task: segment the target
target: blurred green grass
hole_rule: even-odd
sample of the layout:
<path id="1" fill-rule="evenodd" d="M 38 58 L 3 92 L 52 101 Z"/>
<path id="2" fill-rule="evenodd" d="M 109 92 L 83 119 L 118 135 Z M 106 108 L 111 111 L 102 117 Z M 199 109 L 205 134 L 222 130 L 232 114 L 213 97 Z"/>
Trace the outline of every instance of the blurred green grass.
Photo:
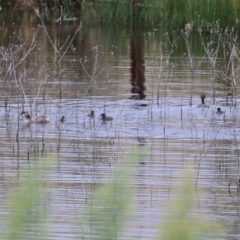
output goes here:
<path id="1" fill-rule="evenodd" d="M 146 150 L 141 146 L 140 150 L 125 158 L 120 161 L 106 183 L 102 184 L 93 192 L 92 197 L 88 202 L 88 207 L 85 214 L 76 219 L 76 223 L 80 226 L 85 226 L 90 231 L 88 235 L 92 239 L 103 239 L 108 240 L 117 239 L 124 231 L 127 222 L 131 221 L 131 214 L 134 204 L 134 199 L 136 199 L 136 191 L 135 180 L 137 172 L 137 166 L 139 162 L 144 156 Z M 36 161 L 27 171 L 20 175 L 18 188 L 9 196 L 9 210 L 6 227 L 2 232 L 0 239 L 14 240 L 27 239 L 32 235 L 32 239 L 48 239 L 48 227 L 46 223 L 48 212 L 44 204 L 48 187 L 49 187 L 46 176 L 55 162 L 54 160 L 47 158 Z M 169 240 L 180 239 L 180 240 L 203 239 L 210 236 L 213 238 L 218 236 L 222 232 L 222 226 L 203 216 L 197 212 L 197 194 L 195 188 L 195 176 L 188 170 L 183 173 L 175 194 L 166 209 L 166 217 L 157 227 L 158 233 L 153 239 Z M 74 237 L 77 239 L 84 237 L 79 226 L 79 236 Z"/>

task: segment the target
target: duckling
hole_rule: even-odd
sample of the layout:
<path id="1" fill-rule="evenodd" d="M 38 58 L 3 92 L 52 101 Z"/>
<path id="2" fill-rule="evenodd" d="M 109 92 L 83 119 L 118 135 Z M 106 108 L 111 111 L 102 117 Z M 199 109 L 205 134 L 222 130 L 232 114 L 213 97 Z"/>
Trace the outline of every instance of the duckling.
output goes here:
<path id="1" fill-rule="evenodd" d="M 201 99 L 201 104 L 197 105 L 197 107 L 198 107 L 201 108 L 199 107 L 204 108 L 209 108 L 209 105 L 205 104 L 204 99 L 205 101 L 205 95 L 203 94 L 202 93 L 200 97 Z"/>
<path id="2" fill-rule="evenodd" d="M 94 118 L 95 116 L 94 112 L 95 111 L 91 110 L 90 114 L 86 115 L 90 118 Z"/>
<path id="3" fill-rule="evenodd" d="M 101 116 L 101 120 L 105 122 L 106 121 L 112 121 L 113 119 L 113 118 L 105 115 L 105 113 L 102 113 Z"/>
<path id="4" fill-rule="evenodd" d="M 140 146 L 144 146 L 146 142 L 145 138 L 143 137 L 138 136 L 137 139 L 138 141 Z"/>
<path id="5" fill-rule="evenodd" d="M 62 116 L 60 120 L 57 122 L 64 123 L 65 123 L 66 119 L 65 116 Z"/>
<path id="6" fill-rule="evenodd" d="M 56 127 L 58 130 L 62 130 L 64 128 L 66 120 L 65 116 L 62 116 L 61 119 L 56 122 Z"/>
<path id="7" fill-rule="evenodd" d="M 63 116 L 57 121 L 57 123 L 62 124 L 64 124 L 66 122 L 66 118 L 67 117 Z"/>
<path id="8" fill-rule="evenodd" d="M 220 115 L 224 114 L 224 110 L 223 112 L 220 107 L 218 107 L 216 112 L 214 112 L 218 115 Z"/>
<path id="9" fill-rule="evenodd" d="M 50 121 L 50 120 L 47 116 L 43 116 L 36 118 L 32 119 L 28 112 L 22 111 L 20 115 L 21 116 L 23 116 L 24 114 L 25 118 L 25 122 L 29 124 L 30 123 L 38 123 L 42 124 L 49 123 Z"/>

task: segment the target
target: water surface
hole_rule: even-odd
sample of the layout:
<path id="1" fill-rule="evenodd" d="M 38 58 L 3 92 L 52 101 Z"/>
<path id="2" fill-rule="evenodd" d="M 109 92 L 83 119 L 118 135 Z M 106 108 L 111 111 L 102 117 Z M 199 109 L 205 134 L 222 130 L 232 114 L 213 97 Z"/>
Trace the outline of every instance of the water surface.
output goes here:
<path id="1" fill-rule="evenodd" d="M 7 195 L 16 189 L 19 173 L 28 170 L 29 165 L 40 157 L 52 154 L 57 157 L 57 163 L 47 177 L 49 183 L 47 204 L 49 208 L 49 215 L 47 221 L 50 230 L 46 239 L 72 239 L 75 234 L 79 234 L 84 238 L 88 239 L 90 235 L 88 229 L 80 231 L 75 219 L 83 214 L 91 199 L 92 194 L 97 186 L 112 179 L 112 174 L 117 164 L 132 152 L 144 147 L 146 152 L 137 166 L 137 175 L 133 187 L 137 192 L 134 202 L 134 209 L 129 214 L 132 219 L 120 239 L 153 239 L 157 225 L 167 214 L 165 207 L 174 196 L 174 190 L 179 183 L 182 170 L 189 166 L 193 168 L 196 178 L 192 179 L 196 184 L 196 188 L 199 192 L 198 207 L 194 210 L 226 224 L 228 234 L 224 238 L 237 239 L 240 233 L 239 224 L 239 198 L 237 189 L 239 166 L 238 146 L 239 142 L 239 98 L 228 99 L 226 83 L 214 80 L 208 60 L 201 46 L 197 33 L 193 32 L 189 39 L 194 65 L 194 72 L 190 67 L 190 59 L 186 54 L 186 46 L 183 40 L 179 40 L 175 53 L 170 53 L 172 48 L 168 41 L 167 32 L 160 29 L 135 30 L 136 37 L 131 36 L 125 29 L 117 28 L 117 34 L 122 38 L 116 39 L 116 32 L 99 24 L 83 25 L 72 42 L 70 40 L 79 25 L 76 21 L 72 26 L 60 25 L 47 26 L 48 35 L 61 52 L 57 55 L 44 29 L 27 24 L 4 26 L 2 30 L 5 34 L 1 41 L 3 52 L 9 57 L 8 49 L 15 50 L 15 59 L 2 60 L 0 116 L 1 194 L 2 198 L 1 211 L 4 215 L 8 209 Z M 33 117 L 47 115 L 52 121 L 48 124 L 33 124 L 27 125 L 19 115 L 23 109 L 30 112 Z M 35 33 L 37 33 L 34 47 L 23 62 L 14 70 L 12 63 L 17 63 L 26 53 L 30 46 Z M 198 108 L 201 93 L 205 94 L 209 108 Z M 101 121 L 100 116 L 104 112 L 115 119 L 105 123 Z M 66 123 L 59 127 L 57 122 L 62 116 L 66 116 Z M 93 109 L 96 117 L 90 120 L 87 116 Z M 216 115 L 217 107 L 221 107 L 225 114 Z M 14 35 L 15 48 L 10 44 Z M 173 34 L 181 36 L 181 31 Z M 4 225 L 3 217 L 0 224 Z"/>

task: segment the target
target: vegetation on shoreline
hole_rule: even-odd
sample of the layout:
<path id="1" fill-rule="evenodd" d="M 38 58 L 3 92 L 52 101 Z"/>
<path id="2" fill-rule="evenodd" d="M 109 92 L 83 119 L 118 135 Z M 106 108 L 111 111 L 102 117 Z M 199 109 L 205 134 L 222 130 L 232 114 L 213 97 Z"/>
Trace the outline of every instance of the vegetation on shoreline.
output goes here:
<path id="1" fill-rule="evenodd" d="M 115 22 L 119 24 L 123 24 L 130 25 L 135 24 L 160 26 L 165 27 L 182 27 L 187 23 L 192 22 L 196 22 L 200 19 L 207 22 L 213 22 L 220 19 L 220 22 L 223 27 L 230 26 L 228 25 L 234 26 L 238 17 L 240 10 L 240 2 L 232 0 L 204 0 L 200 3 L 195 0 L 190 0 L 186 1 L 182 0 L 176 1 L 160 0 L 137 0 L 133 1 L 125 0 L 118 1 L 110 0 L 64 0 L 60 1 L 26 0 L 14 0 L 10 1 L 0 1 L 1 10 L 24 10 L 29 8 L 36 7 L 43 10 L 47 8 L 51 11 L 57 11 L 60 16 L 68 18 L 81 16 L 81 18 L 96 19 L 105 22 Z"/>

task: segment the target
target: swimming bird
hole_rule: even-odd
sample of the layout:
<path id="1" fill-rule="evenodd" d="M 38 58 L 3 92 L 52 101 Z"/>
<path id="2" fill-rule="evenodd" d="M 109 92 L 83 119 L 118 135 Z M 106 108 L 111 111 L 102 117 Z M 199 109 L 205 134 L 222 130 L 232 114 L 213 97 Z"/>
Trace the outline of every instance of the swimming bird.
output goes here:
<path id="1" fill-rule="evenodd" d="M 146 142 L 145 138 L 143 137 L 138 136 L 137 139 L 138 141 L 140 146 L 144 146 Z"/>
<path id="2" fill-rule="evenodd" d="M 86 115 L 90 118 L 94 118 L 95 116 L 94 112 L 95 111 L 91 110 L 90 114 Z"/>
<path id="3" fill-rule="evenodd" d="M 225 112 L 223 111 L 222 111 L 220 107 L 218 107 L 216 112 L 215 113 L 219 115 L 221 115 Z"/>
<path id="4" fill-rule="evenodd" d="M 62 116 L 61 119 L 56 122 L 56 127 L 58 130 L 62 130 L 64 128 L 66 120 L 65 116 Z"/>
<path id="5" fill-rule="evenodd" d="M 105 122 L 106 121 L 112 121 L 113 119 L 113 118 L 105 115 L 105 113 L 102 113 L 101 116 L 101 120 Z"/>
<path id="6" fill-rule="evenodd" d="M 64 123 L 65 123 L 66 119 L 65 116 L 62 116 L 60 120 L 57 122 Z"/>
<path id="7" fill-rule="evenodd" d="M 207 108 L 210 106 L 206 104 L 205 104 L 204 100 L 205 102 L 205 95 L 203 94 L 202 93 L 200 97 L 201 99 L 201 104 L 197 105 L 197 107 L 201 108 L 199 107 L 203 108 Z"/>
<path id="8" fill-rule="evenodd" d="M 36 118 L 31 118 L 31 117 L 28 112 L 22 111 L 20 115 L 21 116 L 25 116 L 25 122 L 28 123 L 39 123 L 43 124 L 51 122 L 50 121 L 50 120 L 47 116 L 43 116 Z"/>

